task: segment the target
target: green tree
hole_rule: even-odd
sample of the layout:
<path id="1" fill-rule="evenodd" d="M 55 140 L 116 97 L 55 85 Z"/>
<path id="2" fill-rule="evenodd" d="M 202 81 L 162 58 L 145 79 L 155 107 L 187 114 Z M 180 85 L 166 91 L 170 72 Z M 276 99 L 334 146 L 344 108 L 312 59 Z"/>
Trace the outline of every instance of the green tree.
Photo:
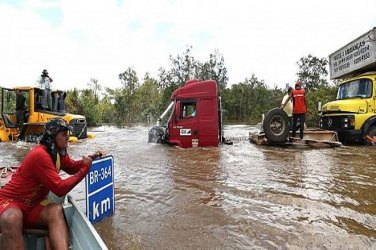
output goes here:
<path id="1" fill-rule="evenodd" d="M 109 117 L 110 123 L 116 123 L 116 125 L 121 126 L 127 123 L 128 113 L 130 110 L 129 108 L 127 96 L 122 88 L 110 89 L 112 88 L 106 88 L 107 97 L 109 101 L 113 100 L 113 111 L 112 113 L 106 115 L 111 115 L 111 117 Z"/>
<path id="2" fill-rule="evenodd" d="M 68 113 L 81 114 L 82 114 L 82 109 L 81 105 L 80 96 L 79 97 L 80 92 L 78 89 L 74 88 L 73 90 L 67 91 L 67 95 L 65 100 L 65 104 L 66 110 Z"/>
<path id="3" fill-rule="evenodd" d="M 232 122 L 238 122 L 257 123 L 261 121 L 262 114 L 275 107 L 278 107 L 283 95 L 282 90 L 276 87 L 273 89 L 269 89 L 264 82 L 265 81 L 259 80 L 254 74 L 249 78 L 247 78 L 242 82 L 232 85 L 230 89 L 225 89 L 222 93 L 223 106 L 225 110 L 225 121 Z"/>
<path id="4" fill-rule="evenodd" d="M 318 110 L 318 103 L 321 102 L 323 106 L 327 102 L 335 100 L 337 92 L 337 87 L 333 85 L 334 86 L 325 86 L 319 87 L 319 88 L 307 93 L 306 97 L 307 105 L 308 112 L 307 113 L 306 122 L 308 126 L 314 127 L 318 127 L 319 125 L 320 114 Z"/>
<path id="5" fill-rule="evenodd" d="M 121 87 L 114 89 L 106 88 L 102 93 L 102 88 L 97 79 L 92 78 L 88 84 L 88 88 L 83 90 L 74 89 L 67 92 L 66 103 L 67 112 L 85 115 L 90 126 L 104 123 L 115 123 L 120 126 L 137 122 L 145 122 L 151 116 L 157 118 L 167 106 L 170 101 L 171 94 L 188 80 L 195 78 L 201 80 L 215 80 L 218 85 L 219 93 L 222 97 L 222 106 L 225 111 L 224 116 L 225 122 L 248 123 L 257 123 L 261 121 L 262 114 L 275 107 L 279 106 L 284 93 L 279 87 L 270 88 L 264 81 L 259 79 L 253 74 L 249 77 L 227 88 L 228 78 L 223 56 L 217 51 L 210 54 L 207 61 L 201 62 L 195 59 L 192 54 L 192 47 L 188 47 L 182 55 L 170 56 L 171 67 L 166 69 L 160 68 L 156 80 L 147 73 L 140 83 L 136 70 L 129 67 L 117 76 L 121 83 Z M 336 86 L 330 86 L 326 80 L 327 74 L 326 66 L 328 62 L 325 58 L 320 59 L 309 55 L 306 57 L 302 57 L 298 63 L 299 67 L 298 77 L 304 84 L 307 91 L 306 97 L 308 106 L 307 122 L 308 126 L 317 126 L 319 115 L 316 104 L 321 101 L 323 104 L 336 98 Z"/>
<path id="6" fill-rule="evenodd" d="M 178 55 L 174 57 L 170 55 L 170 59 L 172 67 L 171 68 L 169 72 L 170 76 L 170 79 L 173 81 L 170 83 L 174 83 L 180 86 L 184 84 L 185 82 L 198 76 L 198 69 L 199 65 L 198 63 L 192 55 L 192 46 L 188 46 L 186 50 L 182 56 Z"/>
<path id="7" fill-rule="evenodd" d="M 299 69 L 297 74 L 299 79 L 302 83 L 305 89 L 308 91 L 314 90 L 323 87 L 328 86 L 327 76 L 328 74 L 327 68 L 328 64 L 328 60 L 325 58 L 318 58 L 309 54 L 307 57 L 303 57 L 297 62 Z"/>
<path id="8" fill-rule="evenodd" d="M 113 99 L 106 90 L 103 97 L 98 104 L 99 106 L 99 111 L 101 115 L 101 119 L 100 117 L 101 123 L 103 123 L 112 124 L 117 122 L 113 119 L 116 117 L 115 113 L 115 109 L 113 104 L 112 103 Z"/>
<path id="9" fill-rule="evenodd" d="M 98 126 L 101 122 L 101 116 L 97 99 L 96 99 L 92 90 L 90 89 L 85 89 L 81 91 L 80 100 L 82 109 L 82 113 L 86 118 L 88 126 Z"/>
<path id="10" fill-rule="evenodd" d="M 171 68 L 167 70 L 162 68 L 159 69 L 159 86 L 164 89 L 172 85 L 179 86 L 183 85 L 187 81 L 192 79 L 207 80 L 215 80 L 218 84 L 220 91 L 226 88 L 228 82 L 227 69 L 225 66 L 224 59 L 223 55 L 218 52 L 217 50 L 210 54 L 208 61 L 202 62 L 195 59 L 192 54 L 192 46 L 188 46 L 182 56 L 178 54 L 178 55 L 174 57 L 170 55 Z"/>
<path id="11" fill-rule="evenodd" d="M 123 86 L 120 93 L 117 93 L 116 97 L 117 102 L 118 102 L 116 106 L 115 107 L 117 108 L 117 112 L 119 115 L 122 111 L 125 115 L 127 122 L 131 122 L 131 123 L 136 121 L 136 116 L 134 112 L 135 108 L 135 95 L 134 97 L 135 92 L 139 85 L 138 79 L 136 71 L 132 68 L 128 67 L 123 73 L 119 74 L 119 79 L 121 82 Z"/>
<path id="12" fill-rule="evenodd" d="M 98 103 L 99 99 L 99 95 L 102 89 L 101 85 L 99 84 L 97 79 L 91 78 L 89 83 L 88 84 L 88 85 L 92 91 L 94 95 L 96 103 Z"/>
<path id="13" fill-rule="evenodd" d="M 149 77 L 151 76 L 147 73 L 144 78 L 144 81 L 136 91 L 135 94 L 136 111 L 138 115 L 137 122 L 144 122 L 152 117 L 156 118 L 155 117 L 159 115 L 160 111 L 160 106 L 161 96 L 160 92 L 158 88 L 158 83 L 156 79 Z"/>
<path id="14" fill-rule="evenodd" d="M 86 117 L 87 122 L 88 126 L 96 126 L 100 124 L 102 120 L 100 111 L 98 103 L 95 98 L 92 89 L 77 90 L 76 88 L 72 91 L 68 91 L 67 96 L 65 100 L 66 106 L 66 111 L 70 113 L 76 114 L 80 114 Z"/>
<path id="15" fill-rule="evenodd" d="M 203 80 L 214 80 L 217 82 L 218 86 L 219 93 L 221 93 L 226 87 L 228 82 L 227 69 L 225 66 L 224 59 L 223 55 L 222 55 L 216 50 L 215 52 L 210 54 L 209 56 L 209 60 L 203 63 L 199 63 L 198 74 L 198 79 Z"/>

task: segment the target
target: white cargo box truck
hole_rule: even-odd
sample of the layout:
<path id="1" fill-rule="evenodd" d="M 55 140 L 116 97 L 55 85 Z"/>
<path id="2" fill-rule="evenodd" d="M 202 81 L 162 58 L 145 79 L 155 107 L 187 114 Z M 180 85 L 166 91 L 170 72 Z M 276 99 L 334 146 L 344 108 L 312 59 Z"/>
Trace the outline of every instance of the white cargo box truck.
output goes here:
<path id="1" fill-rule="evenodd" d="M 338 90 L 336 100 L 328 103 L 323 106 L 320 122 L 320 127 L 324 129 L 333 130 L 337 131 L 340 141 L 344 143 L 357 142 L 362 142 L 366 144 L 371 144 L 376 142 L 376 28 L 374 28 L 329 55 L 330 78 L 339 80 Z"/>

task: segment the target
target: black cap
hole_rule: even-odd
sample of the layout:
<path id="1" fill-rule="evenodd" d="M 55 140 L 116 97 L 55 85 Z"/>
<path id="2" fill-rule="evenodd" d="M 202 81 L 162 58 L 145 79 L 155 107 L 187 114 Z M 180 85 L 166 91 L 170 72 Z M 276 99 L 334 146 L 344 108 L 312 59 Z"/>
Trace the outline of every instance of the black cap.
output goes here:
<path id="1" fill-rule="evenodd" d="M 61 131 L 72 131 L 72 127 L 67 124 L 63 119 L 59 118 L 54 118 L 52 119 L 51 119 L 46 123 L 45 128 L 44 134 L 48 135 L 49 136 L 56 136 L 57 133 Z"/>

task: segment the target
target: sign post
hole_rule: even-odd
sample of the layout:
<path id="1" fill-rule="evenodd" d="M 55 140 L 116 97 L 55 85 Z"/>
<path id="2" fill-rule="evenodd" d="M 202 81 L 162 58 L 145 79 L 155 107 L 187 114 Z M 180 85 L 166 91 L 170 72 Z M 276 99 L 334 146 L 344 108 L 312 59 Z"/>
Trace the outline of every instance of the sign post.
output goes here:
<path id="1" fill-rule="evenodd" d="M 92 224 L 114 213 L 115 209 L 114 194 L 114 162 L 112 156 L 107 156 L 93 161 L 89 172 L 85 178 L 86 189 L 85 193 L 86 199 L 86 214 Z"/>

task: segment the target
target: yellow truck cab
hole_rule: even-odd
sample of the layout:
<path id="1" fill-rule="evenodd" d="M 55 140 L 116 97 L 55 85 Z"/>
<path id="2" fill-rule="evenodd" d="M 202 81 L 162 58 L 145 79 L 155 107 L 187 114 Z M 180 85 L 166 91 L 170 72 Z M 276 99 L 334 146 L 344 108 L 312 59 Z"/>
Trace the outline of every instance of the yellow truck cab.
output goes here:
<path id="1" fill-rule="evenodd" d="M 320 127 L 324 129 L 333 130 L 337 131 L 340 141 L 344 143 L 359 142 L 368 143 L 367 136 L 371 137 L 376 136 L 376 39 L 376 28 L 375 28 L 354 40 L 329 56 L 330 70 L 331 79 L 336 79 L 340 81 L 337 94 L 336 100 L 328 103 L 323 106 L 320 120 Z"/>
<path id="2" fill-rule="evenodd" d="M 60 90 L 52 91 L 51 95 L 52 99 L 52 107 L 46 108 L 42 108 L 42 90 L 34 87 L 27 87 L 7 88 L 1 88 L 0 95 L 1 100 L 0 135 L 0 141 L 4 142 L 16 140 L 23 140 L 29 142 L 37 142 L 43 133 L 46 122 L 53 118 L 63 118 L 73 129 L 70 140 L 74 141 L 78 139 L 82 139 L 87 137 L 87 126 L 86 119 L 83 115 L 67 114 L 65 111 L 65 101 L 66 93 Z M 21 93 L 26 99 L 25 103 L 26 109 L 23 118 L 22 125 L 16 123 L 16 89 L 21 91 Z"/>

